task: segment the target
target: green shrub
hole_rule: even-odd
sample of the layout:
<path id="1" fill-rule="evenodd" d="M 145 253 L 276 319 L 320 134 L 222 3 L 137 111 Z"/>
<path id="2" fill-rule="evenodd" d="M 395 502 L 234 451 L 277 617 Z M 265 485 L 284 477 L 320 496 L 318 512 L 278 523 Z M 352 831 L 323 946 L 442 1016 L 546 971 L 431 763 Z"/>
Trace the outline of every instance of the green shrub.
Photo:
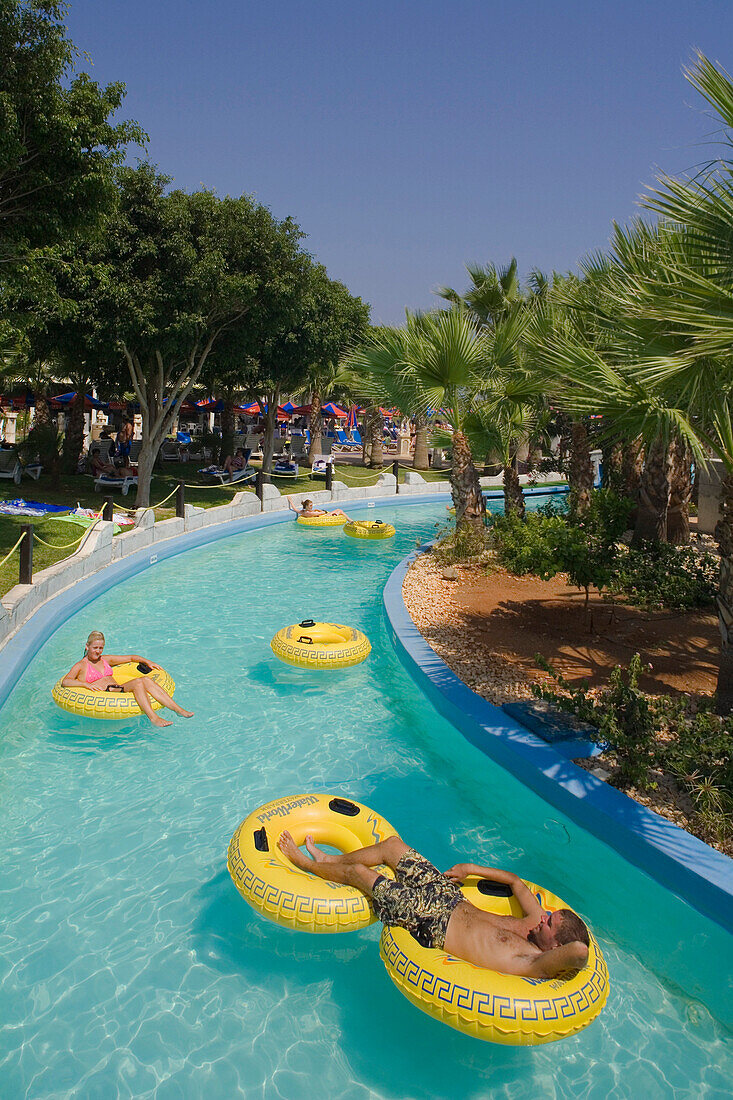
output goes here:
<path id="1" fill-rule="evenodd" d="M 521 520 L 513 515 L 495 517 L 491 527 L 498 560 L 509 571 L 519 575 L 532 573 L 547 581 L 558 573 L 567 573 L 572 584 L 585 590 L 587 601 L 591 585 L 603 590 L 612 578 L 618 552 L 615 541 L 625 528 L 629 508 L 609 490 L 602 490 L 593 495 L 591 508 L 580 518 L 561 511 L 552 503 Z"/>
<path id="2" fill-rule="evenodd" d="M 591 724 L 597 732 L 591 734 L 592 740 L 610 745 L 616 756 L 622 781 L 644 789 L 650 785 L 649 771 L 655 762 L 655 718 L 648 696 L 638 688 L 638 679 L 644 669 L 638 652 L 632 658 L 626 673 L 619 665 L 611 673 L 609 687 L 603 691 L 598 699 L 588 696 L 586 684 L 574 690 L 539 653 L 536 658 L 538 665 L 549 674 L 561 690 L 557 691 L 542 685 L 534 685 L 533 690 L 536 695 L 569 711 Z"/>
<path id="3" fill-rule="evenodd" d="M 643 788 L 651 786 L 649 770 L 656 769 L 675 778 L 692 799 L 696 812 L 706 831 L 723 844 L 733 839 L 733 717 L 722 717 L 714 712 L 714 697 L 691 701 L 688 697 L 650 696 L 638 690 L 638 677 L 643 670 L 639 655 L 635 654 L 626 673 L 618 666 L 611 674 L 609 687 L 596 698 L 589 695 L 586 683 L 575 689 L 538 653 L 536 663 L 554 679 L 555 687 L 533 685 L 533 694 L 575 715 L 595 728 L 594 740 L 608 744 L 616 755 L 622 782 Z"/>
<path id="4" fill-rule="evenodd" d="M 486 533 L 482 530 L 478 531 L 466 524 L 458 528 L 452 527 L 449 530 L 438 528 L 438 539 L 433 549 L 433 556 L 439 565 L 447 565 L 474 560 L 482 555 L 487 549 Z"/>
<path id="5" fill-rule="evenodd" d="M 491 530 L 498 561 L 508 570 L 518 575 L 531 573 L 547 580 L 559 573 L 566 573 L 573 584 L 585 590 L 587 601 L 591 586 L 645 607 L 679 610 L 714 606 L 719 565 L 715 555 L 698 553 L 690 547 L 675 547 L 665 543 L 645 543 L 638 549 L 629 549 L 619 541 L 628 524 L 632 503 L 607 488 L 593 492 L 589 509 L 581 515 L 565 511 L 552 502 L 522 520 L 513 515 L 492 517 Z"/>
<path id="6" fill-rule="evenodd" d="M 690 547 L 674 547 L 669 544 L 649 542 L 618 556 L 609 587 L 614 594 L 621 594 L 627 602 L 649 608 L 666 608 L 672 610 L 688 610 L 693 608 L 714 606 L 718 581 L 719 561 L 712 553 L 699 554 Z"/>

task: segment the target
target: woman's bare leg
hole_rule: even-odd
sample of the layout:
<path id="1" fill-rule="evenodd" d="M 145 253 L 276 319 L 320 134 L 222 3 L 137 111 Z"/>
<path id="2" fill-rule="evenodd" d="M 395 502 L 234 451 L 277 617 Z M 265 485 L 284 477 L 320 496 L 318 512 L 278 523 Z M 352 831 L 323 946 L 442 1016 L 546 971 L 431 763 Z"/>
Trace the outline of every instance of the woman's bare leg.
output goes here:
<path id="1" fill-rule="evenodd" d="M 172 724 L 170 721 L 162 718 L 153 711 L 145 686 L 141 678 L 136 678 L 123 685 L 123 690 L 132 693 L 140 708 L 153 725 L 160 727 L 168 726 Z"/>
<path id="2" fill-rule="evenodd" d="M 142 682 L 147 693 L 154 699 L 181 716 L 186 717 L 192 717 L 194 712 L 189 712 L 180 707 L 164 689 L 154 680 L 146 676 L 139 678 Z"/>

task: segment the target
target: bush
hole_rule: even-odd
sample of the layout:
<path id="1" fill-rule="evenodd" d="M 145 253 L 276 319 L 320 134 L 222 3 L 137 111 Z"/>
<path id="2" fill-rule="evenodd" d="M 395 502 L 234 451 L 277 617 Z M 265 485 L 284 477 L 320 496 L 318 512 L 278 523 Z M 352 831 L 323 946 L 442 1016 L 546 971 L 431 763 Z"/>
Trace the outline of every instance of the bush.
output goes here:
<path id="1" fill-rule="evenodd" d="M 574 690 L 540 654 L 536 656 L 537 664 L 549 674 L 561 691 L 548 688 L 543 685 L 533 685 L 534 694 L 576 715 L 593 726 L 597 732 L 590 734 L 594 741 L 611 746 L 616 756 L 622 782 L 646 789 L 650 784 L 649 771 L 656 761 L 655 750 L 655 717 L 648 696 L 638 688 L 638 679 L 644 669 L 638 652 L 632 658 L 626 673 L 619 665 L 611 673 L 609 687 L 596 699 L 587 695 L 587 683 Z"/>
<path id="2" fill-rule="evenodd" d="M 624 531 L 628 516 L 628 504 L 609 490 L 600 490 L 593 495 L 590 509 L 581 517 L 561 511 L 552 502 L 522 520 L 513 515 L 495 517 L 492 528 L 497 556 L 501 564 L 510 571 L 519 575 L 531 573 L 547 580 L 559 573 L 567 573 L 572 583 L 585 590 L 587 601 L 591 584 L 602 590 L 612 579 L 618 551 L 615 542 Z"/>
<path id="3" fill-rule="evenodd" d="M 592 493 L 590 508 L 582 515 L 564 511 L 552 502 L 522 520 L 513 515 L 493 517 L 491 528 L 498 561 L 509 571 L 519 575 L 531 573 L 547 580 L 559 573 L 566 573 L 573 584 L 585 590 L 587 601 L 591 585 L 643 607 L 679 610 L 714 606 L 719 565 L 714 554 L 700 554 L 690 547 L 675 547 L 665 543 L 645 543 L 638 549 L 629 549 L 619 541 L 628 526 L 631 503 L 607 488 Z"/>
<path id="4" fill-rule="evenodd" d="M 433 549 L 433 556 L 439 565 L 447 565 L 474 560 L 482 555 L 487 550 L 487 540 L 484 530 L 477 531 L 466 525 L 456 528 L 452 528 L 445 533 L 439 527 L 438 534 L 438 540 Z"/>
<path id="5" fill-rule="evenodd" d="M 650 608 L 665 608 L 673 610 L 688 610 L 694 608 L 715 606 L 720 561 L 710 553 L 700 554 L 690 547 L 674 547 L 669 544 L 649 542 L 636 549 L 618 555 L 615 570 L 609 586 L 613 594 L 621 594 L 630 603 Z"/>
<path id="6" fill-rule="evenodd" d="M 650 772 L 653 768 L 674 777 L 690 796 L 707 835 L 713 835 L 720 843 L 728 843 L 733 836 L 733 717 L 722 717 L 714 712 L 715 698 L 691 700 L 687 697 L 649 696 L 638 689 L 638 678 L 643 669 L 637 653 L 630 663 L 627 674 L 618 666 L 611 675 L 610 684 L 597 698 L 589 696 L 586 683 L 575 689 L 539 654 L 536 658 L 538 665 L 551 675 L 556 687 L 533 685 L 534 694 L 575 715 L 597 728 L 593 740 L 608 744 L 615 754 L 619 766 L 621 782 L 644 788 L 651 787 Z"/>

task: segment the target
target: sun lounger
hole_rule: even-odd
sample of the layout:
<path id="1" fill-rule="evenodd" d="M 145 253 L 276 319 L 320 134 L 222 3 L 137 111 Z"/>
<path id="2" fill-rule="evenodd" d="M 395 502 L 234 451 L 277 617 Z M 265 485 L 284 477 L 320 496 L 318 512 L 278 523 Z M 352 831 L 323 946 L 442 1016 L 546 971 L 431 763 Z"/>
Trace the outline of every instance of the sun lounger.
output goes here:
<path id="1" fill-rule="evenodd" d="M 104 490 L 120 489 L 123 496 L 127 495 L 131 487 L 137 487 L 138 483 L 138 476 L 127 476 L 118 478 L 107 475 L 100 475 L 94 479 L 94 487 L 97 492 Z"/>
<path id="2" fill-rule="evenodd" d="M 276 474 L 297 477 L 298 473 L 298 464 L 292 461 L 282 460 L 276 462 L 272 471 Z"/>
<path id="3" fill-rule="evenodd" d="M 352 450 L 356 448 L 361 448 L 361 443 L 349 440 L 344 430 L 336 430 L 335 448 L 342 449 Z"/>
<path id="4" fill-rule="evenodd" d="M 314 460 L 311 469 L 311 474 L 313 478 L 326 477 L 326 472 L 329 465 L 333 468 L 333 456 L 321 455 L 314 456 Z"/>
<path id="5" fill-rule="evenodd" d="M 257 472 L 255 468 L 251 466 L 247 466 L 241 470 L 235 470 L 230 474 L 221 467 L 212 466 L 198 470 L 198 472 L 208 479 L 221 484 L 232 484 L 237 482 L 250 480 Z"/>
<path id="6" fill-rule="evenodd" d="M 0 478 L 10 479 L 17 485 L 21 483 L 22 467 L 17 452 L 13 450 L 0 449 Z"/>

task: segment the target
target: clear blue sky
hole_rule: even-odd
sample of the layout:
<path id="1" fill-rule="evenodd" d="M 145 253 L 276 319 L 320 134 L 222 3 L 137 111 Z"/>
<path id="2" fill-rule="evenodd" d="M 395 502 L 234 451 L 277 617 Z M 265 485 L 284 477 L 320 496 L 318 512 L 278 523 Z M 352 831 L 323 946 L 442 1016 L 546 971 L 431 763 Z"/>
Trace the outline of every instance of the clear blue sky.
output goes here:
<path id="1" fill-rule="evenodd" d="M 405 310 L 434 306 L 433 288 L 441 284 L 465 287 L 464 261 L 505 263 L 516 254 L 523 275 L 533 268 L 571 270 L 585 253 L 606 247 L 612 220 L 624 221 L 634 214 L 637 197 L 658 169 L 679 173 L 701 161 L 715 126 L 680 70 L 696 48 L 733 70 L 733 3 L 729 0 L 519 0 L 511 5 L 490 0 L 207 0 L 73 0 L 67 21 L 71 37 L 95 62 L 90 73 L 101 83 L 122 79 L 128 86 L 123 115 L 137 119 L 150 134 L 149 157 L 186 190 L 205 185 L 222 194 L 252 193 L 280 218 L 291 214 L 307 234 L 306 246 L 334 277 L 371 303 L 374 323 L 402 323 Z"/>

